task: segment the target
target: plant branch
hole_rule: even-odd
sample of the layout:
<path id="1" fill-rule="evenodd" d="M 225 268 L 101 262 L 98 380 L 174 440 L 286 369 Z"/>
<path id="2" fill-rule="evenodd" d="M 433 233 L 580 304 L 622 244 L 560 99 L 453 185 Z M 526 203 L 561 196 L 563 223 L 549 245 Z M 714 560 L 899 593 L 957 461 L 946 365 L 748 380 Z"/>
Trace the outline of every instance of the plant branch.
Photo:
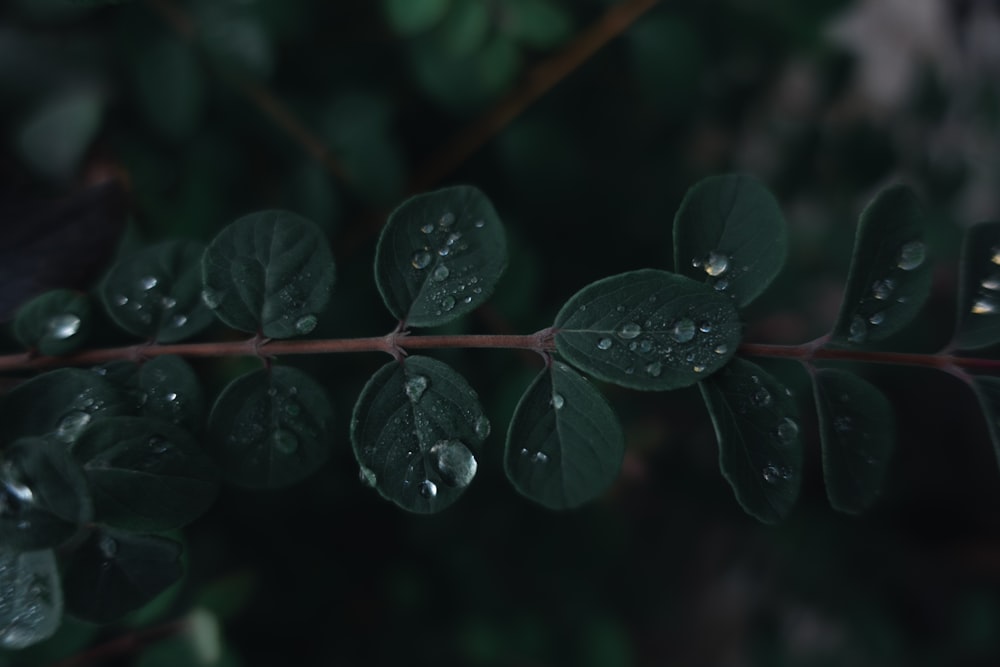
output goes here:
<path id="1" fill-rule="evenodd" d="M 818 347 L 812 343 L 793 346 L 745 343 L 739 347 L 739 352 L 748 356 L 794 359 L 805 363 L 822 360 L 837 361 L 851 361 L 933 368 L 946 371 L 955 367 L 967 369 L 990 370 L 1000 370 L 1000 360 L 958 356 L 947 354 L 899 353 Z"/>

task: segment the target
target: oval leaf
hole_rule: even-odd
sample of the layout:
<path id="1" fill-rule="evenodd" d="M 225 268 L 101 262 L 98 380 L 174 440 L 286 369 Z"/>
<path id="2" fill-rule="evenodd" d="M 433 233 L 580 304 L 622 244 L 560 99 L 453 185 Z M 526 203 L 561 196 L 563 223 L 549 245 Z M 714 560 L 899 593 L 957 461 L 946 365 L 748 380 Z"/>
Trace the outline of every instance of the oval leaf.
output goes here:
<path id="1" fill-rule="evenodd" d="M 828 498 L 832 506 L 839 511 L 857 513 L 869 508 L 875 500 L 883 485 L 889 458 L 895 439 L 894 417 L 890 403 L 878 389 L 868 382 L 850 373 L 834 369 L 820 369 L 813 376 L 813 387 L 819 421 L 824 476 Z"/>
<path id="2" fill-rule="evenodd" d="M 208 436 L 209 450 L 228 481 L 241 486 L 256 488 L 288 486 L 304 478 L 319 468 L 329 457 L 329 438 L 333 415 L 325 390 L 301 370 L 285 366 L 275 366 L 270 369 L 251 372 L 232 381 L 217 399 L 209 417 Z"/>
<path id="3" fill-rule="evenodd" d="M 644 269 L 610 277 L 588 285 L 570 299 L 555 318 L 555 342 L 558 352 L 574 365 L 597 378 L 631 388 L 646 390 L 668 390 L 692 385 L 722 367 L 733 355 L 740 341 L 741 327 L 733 302 L 707 286 L 680 275 L 658 270 Z"/>
<path id="4" fill-rule="evenodd" d="M 742 174 L 730 174 L 704 179 L 689 190 L 682 201 L 675 218 L 673 233 L 676 271 L 731 297 L 739 307 L 747 305 L 764 291 L 781 270 L 787 257 L 788 239 L 787 227 L 780 206 L 772 194 L 757 180 Z"/>
<path id="5" fill-rule="evenodd" d="M 831 336 L 832 342 L 857 346 L 885 339 L 900 330 L 917 315 L 930 292 L 931 266 L 926 260 L 923 217 L 918 199 L 909 187 L 898 185 L 882 190 L 861 214 L 846 288 L 840 313 Z"/>
<path id="6" fill-rule="evenodd" d="M 75 351 L 85 342 L 90 330 L 91 322 L 90 302 L 85 294 L 66 289 L 58 289 L 46 292 L 33 299 L 19 309 L 13 327 L 13 334 L 22 345 L 43 355 L 65 355 Z"/>
<path id="7" fill-rule="evenodd" d="M 137 534 L 99 526 L 79 548 L 70 555 L 63 574 L 63 588 L 67 611 L 81 619 L 98 623 L 107 623 L 149 602 L 181 577 L 181 545 L 175 541 L 157 536 Z"/>
<path id="8" fill-rule="evenodd" d="M 201 515 L 214 501 L 218 488 L 215 471 L 210 460 L 187 432 L 169 423 L 142 417 L 113 417 L 98 421 L 87 429 L 71 447 L 71 452 L 84 469 L 92 491 L 98 521 L 130 530 L 156 531 L 181 527 Z"/>
<path id="9" fill-rule="evenodd" d="M 954 349 L 967 350 L 983 348 L 1000 343 L 1000 221 L 977 225 L 968 231 L 965 237 L 962 258 L 956 331 L 950 346 Z"/>
<path id="10" fill-rule="evenodd" d="M 335 277 L 333 258 L 326 238 L 315 224 L 291 212 L 271 210 L 254 213 L 240 218 L 223 229 L 208 246 L 203 258 L 203 299 L 222 321 L 233 328 L 274 338 L 285 338 L 309 333 L 317 325 L 317 316 L 328 303 Z"/>
<path id="11" fill-rule="evenodd" d="M 786 517 L 797 500 L 802 479 L 803 450 L 800 438 L 797 406 L 785 387 L 755 364 L 736 358 L 717 374 L 699 385 L 713 423 L 719 444 L 720 466 L 722 473 L 733 489 L 738 501 L 745 511 L 764 523 L 775 523 Z"/>
<path id="12" fill-rule="evenodd" d="M 410 198 L 393 211 L 382 231 L 376 251 L 375 268 L 376 283 L 387 307 L 394 316 L 409 325 L 421 327 L 441 325 L 472 311 L 488 299 L 507 264 L 506 239 L 499 216 L 485 195 L 472 186 L 455 186 Z"/>
<path id="13" fill-rule="evenodd" d="M 88 425 L 102 418 L 127 413 L 130 406 L 114 387 L 97 373 L 79 369 L 64 368 L 42 374 L 18 386 L 7 395 L 0 407 L 0 428 L 8 441 L 31 436 L 44 437 L 67 444 L 72 443 Z"/>
<path id="14" fill-rule="evenodd" d="M 624 435 L 616 416 L 600 392 L 583 377 L 563 363 L 555 362 L 535 379 L 518 403 L 508 431 L 504 459 L 506 475 L 521 494 L 551 509 L 560 510 L 579 506 L 595 498 L 605 491 L 618 475 L 624 455 Z"/>
<path id="15" fill-rule="evenodd" d="M 375 487 L 381 495 L 407 510 L 420 513 L 430 513 L 443 510 L 461 496 L 475 475 L 477 468 L 476 454 L 491 429 L 476 395 L 463 377 L 444 363 L 428 357 L 410 356 L 399 362 L 393 360 L 377 371 L 365 386 L 355 406 L 351 428 L 351 437 L 355 456 L 361 467 L 361 477 L 364 482 Z"/>
<path id="16" fill-rule="evenodd" d="M 17 553 L 0 549 L 0 647 L 7 649 L 22 649 L 51 637 L 59 627 L 62 618 L 63 602 L 57 563 L 52 549 Z"/>
<path id="17" fill-rule="evenodd" d="M 71 538 L 80 526 L 93 518 L 93 506 L 86 478 L 82 470 L 67 452 L 64 444 L 37 438 L 26 438 L 17 441 L 4 451 L 4 459 L 0 466 L 0 542 L 5 550 L 28 551 L 57 546 Z"/>
<path id="18" fill-rule="evenodd" d="M 205 405 L 204 393 L 196 375 L 190 365 L 181 358 L 174 355 L 164 355 L 145 362 L 138 370 L 137 379 L 143 416 L 160 419 L 179 425 L 191 431 L 199 430 L 204 421 Z"/>
<path id="19" fill-rule="evenodd" d="M 162 343 L 173 343 L 195 335 L 212 323 L 211 311 L 200 301 L 201 285 L 200 262 L 204 248 L 202 244 L 194 241 L 169 241 L 143 249 L 124 259 L 111 269 L 101 287 L 101 298 L 108 313 L 117 324 L 130 333 Z"/>

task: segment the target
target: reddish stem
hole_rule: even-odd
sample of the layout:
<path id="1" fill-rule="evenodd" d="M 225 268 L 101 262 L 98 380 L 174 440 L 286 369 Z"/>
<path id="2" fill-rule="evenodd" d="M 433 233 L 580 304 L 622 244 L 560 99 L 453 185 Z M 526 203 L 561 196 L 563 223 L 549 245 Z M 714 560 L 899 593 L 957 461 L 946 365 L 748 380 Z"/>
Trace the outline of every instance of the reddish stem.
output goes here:
<path id="1" fill-rule="evenodd" d="M 1000 360 L 957 356 L 946 354 L 899 353 L 818 347 L 811 343 L 793 346 L 746 343 L 739 346 L 739 352 L 748 356 L 755 356 L 793 359 L 804 362 L 820 360 L 843 361 L 852 361 L 924 367 L 945 370 L 956 367 L 968 369 L 993 370 L 1000 369 Z"/>

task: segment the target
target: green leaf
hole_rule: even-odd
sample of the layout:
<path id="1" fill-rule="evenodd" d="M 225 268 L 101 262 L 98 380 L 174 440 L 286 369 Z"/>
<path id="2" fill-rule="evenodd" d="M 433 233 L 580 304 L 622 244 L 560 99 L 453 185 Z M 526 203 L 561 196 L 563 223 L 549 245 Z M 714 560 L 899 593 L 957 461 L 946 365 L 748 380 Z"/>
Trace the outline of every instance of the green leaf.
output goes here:
<path id="1" fill-rule="evenodd" d="M 486 104 L 508 90 L 515 81 L 521 66 L 520 51 L 511 38 L 495 32 L 481 48 L 464 57 L 456 57 L 436 40 L 419 40 L 410 51 L 410 63 L 416 77 L 426 94 L 438 104 L 455 113 L 467 113 Z"/>
<path id="2" fill-rule="evenodd" d="M 509 0 L 506 4 L 502 29 L 507 36 L 527 46 L 539 49 L 550 49 L 567 40 L 572 33 L 573 27 L 571 16 L 565 9 L 547 0 Z"/>
<path id="3" fill-rule="evenodd" d="M 453 0 L 450 10 L 435 30 L 432 37 L 441 50 L 454 57 L 462 57 L 472 55 L 482 47 L 490 33 L 490 8 L 480 0 Z"/>
<path id="4" fill-rule="evenodd" d="M 660 270 L 644 269 L 602 279 L 583 288 L 564 305 L 555 319 L 555 342 L 558 352 L 574 365 L 597 378 L 631 388 L 645 390 L 668 390 L 692 385 L 719 369 L 733 356 L 740 341 L 741 327 L 733 302 L 709 287 L 682 276 Z"/>
<path id="5" fill-rule="evenodd" d="M 164 355 L 145 362 L 138 370 L 137 380 L 140 393 L 142 413 L 146 416 L 164 420 L 181 426 L 191 431 L 197 431 L 203 424 L 205 413 L 205 396 L 197 377 L 190 365 L 181 358 L 174 355 Z"/>
<path id="6" fill-rule="evenodd" d="M 58 546 L 72 537 L 80 526 L 93 518 L 93 506 L 86 478 L 82 470 L 67 452 L 64 444 L 37 438 L 23 438 L 4 450 L 0 471 L 0 544 L 5 550 L 26 551 Z"/>
<path id="7" fill-rule="evenodd" d="M 5 396 L 0 406 L 0 428 L 6 441 L 31 436 L 45 437 L 68 445 L 73 442 L 88 425 L 102 418 L 123 414 L 129 411 L 129 406 L 114 386 L 95 372 L 80 369 L 65 368 L 44 373 L 21 384 Z"/>
<path id="8" fill-rule="evenodd" d="M 98 623 L 107 623 L 149 602 L 181 577 L 181 545 L 173 540 L 157 536 L 137 534 L 98 526 L 83 544 L 70 555 L 63 574 L 63 588 L 67 611 L 78 618 Z"/>
<path id="9" fill-rule="evenodd" d="M 700 388 L 713 423 L 719 444 L 720 466 L 722 473 L 733 489 L 737 500 L 745 511 L 764 523 L 776 523 L 788 515 L 798 497 L 803 473 L 803 450 L 800 438 L 797 405 L 786 388 L 755 364 L 735 357 L 724 369 L 701 384 Z"/>
<path id="10" fill-rule="evenodd" d="M 456 186 L 409 198 L 394 211 L 383 229 L 376 249 L 375 270 L 376 283 L 387 307 L 394 316 L 411 326 L 434 326 L 447 323 L 477 308 L 488 299 L 507 264 L 506 241 L 501 221 L 489 200 L 476 187 Z"/>
<path id="11" fill-rule="evenodd" d="M 687 192 L 676 215 L 674 225 L 674 253 L 677 272 L 709 285 L 716 291 L 731 296 L 739 308 L 747 305 L 763 292 L 782 269 L 787 256 L 788 238 L 787 227 L 778 203 L 770 192 L 758 181 L 746 175 L 731 174 L 708 178 L 698 183 Z"/>
<path id="12" fill-rule="evenodd" d="M 819 421 L 824 476 L 828 499 L 836 510 L 851 513 L 858 513 L 867 509 L 873 504 L 882 487 L 895 438 L 894 417 L 890 403 L 878 389 L 868 382 L 848 372 L 832 369 L 820 369 L 813 376 L 813 387 Z"/>
<path id="13" fill-rule="evenodd" d="M 885 339 L 900 330 L 917 315 L 930 292 L 931 266 L 926 260 L 926 247 L 923 240 L 924 229 L 922 212 L 916 196 L 907 186 L 896 185 L 882 190 L 861 214 L 846 288 L 840 313 L 831 336 L 832 342 L 857 346 Z"/>
<path id="14" fill-rule="evenodd" d="M 90 302 L 86 295 L 72 290 L 64 289 L 56 289 L 44 293 L 34 298 L 19 309 L 13 325 L 13 334 L 22 345 L 43 355 L 64 355 L 74 352 L 86 341 L 91 325 Z"/>
<path id="15" fill-rule="evenodd" d="M 409 36 L 426 30 L 432 27 L 443 18 L 448 11 L 451 0 L 383 0 L 382 5 L 387 18 L 393 29 L 399 34 Z"/>
<path id="16" fill-rule="evenodd" d="M 202 68 L 191 43 L 172 36 L 163 36 L 144 44 L 135 59 L 131 62 L 133 78 L 139 104 L 143 113 L 154 128 L 168 138 L 176 140 L 190 135 L 197 129 L 201 113 L 204 106 L 206 88 Z"/>
<path id="17" fill-rule="evenodd" d="M 460 497 L 474 477 L 477 467 L 476 454 L 490 431 L 490 423 L 484 414 L 475 392 L 461 375 L 442 362 L 423 356 L 410 356 L 399 362 L 393 360 L 377 371 L 366 384 L 355 406 L 351 427 L 351 437 L 355 456 L 361 467 L 361 480 L 376 488 L 381 495 L 407 510 L 420 513 L 431 513 L 443 510 Z"/>
<path id="18" fill-rule="evenodd" d="M 540 373 L 524 394 L 515 411 L 508 431 L 504 459 L 507 476 L 521 494 L 551 509 L 560 510 L 579 506 L 601 495 L 618 475 L 624 455 L 624 435 L 616 416 L 600 392 L 583 377 L 563 363 L 556 362 Z"/>
<path id="19" fill-rule="evenodd" d="M 200 300 L 201 290 L 200 261 L 204 248 L 199 242 L 178 240 L 161 243 L 141 250 L 127 257 L 110 270 L 101 287 L 100 295 L 106 310 L 117 324 L 130 333 L 162 343 L 173 343 L 195 335 L 207 327 L 213 320 L 211 313 Z"/>
<path id="20" fill-rule="evenodd" d="M 56 559 L 51 549 L 18 553 L 0 549 L 0 647 L 7 649 L 22 649 L 51 637 L 59 627 L 62 616 L 63 599 Z"/>
<path id="21" fill-rule="evenodd" d="M 18 147 L 26 162 L 37 171 L 51 178 L 70 178 L 100 127 L 105 101 L 103 93 L 91 85 L 64 93 L 48 101 L 35 111 L 21 128 L 16 139 Z"/>
<path id="22" fill-rule="evenodd" d="M 99 421 L 88 427 L 71 447 L 72 454 L 83 467 L 92 491 L 97 520 L 116 527 L 141 531 L 155 531 L 181 527 L 201 515 L 215 499 L 218 489 L 215 470 L 210 460 L 190 434 L 173 424 L 143 417 L 113 417 Z"/>
<path id="23" fill-rule="evenodd" d="M 240 486 L 256 488 L 288 486 L 304 478 L 319 468 L 330 456 L 330 436 L 333 414 L 325 390 L 304 372 L 288 366 L 275 366 L 268 370 L 253 371 L 236 379 L 227 386 L 216 401 L 209 418 L 208 447 L 227 480 Z"/>
<path id="24" fill-rule="evenodd" d="M 981 376 L 973 376 L 971 385 L 987 423 L 988 430 L 999 464 L 1000 462 L 1000 378 Z"/>
<path id="25" fill-rule="evenodd" d="M 949 347 L 961 350 L 979 349 L 1000 343 L 1000 222 L 978 224 L 968 231 L 965 238 L 961 263 L 961 273 L 959 287 L 958 314 L 955 334 Z"/>
<path id="26" fill-rule="evenodd" d="M 258 332 L 269 338 L 285 338 L 309 333 L 317 325 L 317 316 L 328 303 L 334 281 L 334 262 L 326 239 L 315 224 L 293 213 L 273 210 L 254 213 L 240 218 L 223 229 L 208 246 L 203 259 L 204 300 L 227 325 L 243 331 Z"/>

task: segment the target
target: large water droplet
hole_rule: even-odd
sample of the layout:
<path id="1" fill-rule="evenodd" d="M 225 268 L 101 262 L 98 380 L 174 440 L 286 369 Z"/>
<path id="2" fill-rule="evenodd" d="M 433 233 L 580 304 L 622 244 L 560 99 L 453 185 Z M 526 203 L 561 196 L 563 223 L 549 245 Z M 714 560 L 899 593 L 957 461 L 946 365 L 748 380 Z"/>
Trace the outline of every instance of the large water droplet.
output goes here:
<path id="1" fill-rule="evenodd" d="M 282 454 L 292 454 L 297 451 L 299 444 L 297 436 L 292 432 L 288 430 L 279 428 L 272 433 L 271 440 L 274 450 Z"/>
<path id="2" fill-rule="evenodd" d="M 91 420 L 91 415 L 84 411 L 80 410 L 76 410 L 65 414 L 60 420 L 55 435 L 56 439 L 65 443 L 72 443 L 77 439 L 79 435 Z"/>
<path id="3" fill-rule="evenodd" d="M 565 400 L 563 396 L 557 393 L 553 393 L 551 399 L 551 403 L 553 407 L 557 410 L 561 410 L 565 404 Z"/>
<path id="4" fill-rule="evenodd" d="M 437 494 L 437 487 L 435 483 L 429 480 L 423 480 L 419 486 L 419 492 L 421 496 L 427 499 L 433 499 Z"/>
<path id="5" fill-rule="evenodd" d="M 484 439 L 490 435 L 491 431 L 491 424 L 489 420 L 485 415 L 481 415 L 475 422 L 474 429 L 479 438 Z"/>
<path id="6" fill-rule="evenodd" d="M 312 331 L 317 325 L 318 321 L 315 315 L 307 315 L 298 319 L 295 324 L 295 330 L 300 334 L 306 334 Z"/>
<path id="7" fill-rule="evenodd" d="M 926 255 L 926 249 L 924 244 L 919 241 L 912 241 L 903 245 L 900 250 L 897 265 L 901 269 L 908 271 L 918 268 L 924 262 Z"/>
<path id="8" fill-rule="evenodd" d="M 601 338 L 597 343 L 598 349 L 603 350 L 607 350 L 611 348 L 613 343 L 610 338 Z"/>
<path id="9" fill-rule="evenodd" d="M 872 293 L 876 300 L 885 300 L 889 298 L 895 288 L 895 282 L 891 279 L 885 279 L 874 283 L 872 289 Z"/>
<path id="10" fill-rule="evenodd" d="M 139 283 L 140 288 L 144 291 L 147 291 L 157 286 L 158 282 L 157 277 L 150 275 L 140 278 Z"/>
<path id="11" fill-rule="evenodd" d="M 456 302 L 453 296 L 445 296 L 442 300 L 440 305 L 444 311 L 448 311 L 452 310 L 455 306 Z"/>
<path id="12" fill-rule="evenodd" d="M 433 464 L 444 482 L 450 486 L 461 488 L 467 486 L 475 476 L 477 469 L 477 461 L 467 446 L 461 440 L 441 440 L 430 448 L 429 453 Z"/>
<path id="13" fill-rule="evenodd" d="M 799 433 L 799 427 L 795 420 L 785 417 L 779 424 L 776 431 L 776 434 L 779 441 L 784 444 L 789 444 L 793 442 Z"/>
<path id="14" fill-rule="evenodd" d="M 81 319 L 74 314 L 68 313 L 54 316 L 47 323 L 47 335 L 51 338 L 59 340 L 64 340 L 70 338 L 78 332 L 81 324 Z"/>
<path id="15" fill-rule="evenodd" d="M 729 265 L 729 258 L 724 254 L 713 251 L 709 253 L 704 262 L 703 267 L 706 273 L 710 276 L 719 276 L 725 272 Z"/>
<path id="16" fill-rule="evenodd" d="M 428 377 L 421 375 L 413 375 L 406 380 L 404 384 L 404 389 L 406 394 L 410 401 L 414 403 L 419 402 L 421 398 L 424 394 L 430 383 Z"/>
<path id="17" fill-rule="evenodd" d="M 992 275 L 982 280 L 981 283 L 982 288 L 992 291 L 1000 291 L 1000 274 L 992 274 Z"/>
<path id="18" fill-rule="evenodd" d="M 638 337 L 642 332 L 641 326 L 634 322 L 630 322 L 623 325 L 618 332 L 618 336 L 626 340 Z"/>
<path id="19" fill-rule="evenodd" d="M 848 333 L 848 341 L 856 343 L 861 343 L 866 340 L 868 332 L 868 328 L 864 319 L 859 316 L 855 316 L 852 320 Z"/>
<path id="20" fill-rule="evenodd" d="M 429 266 L 432 260 L 432 254 L 426 250 L 421 250 L 414 253 L 411 259 L 411 266 L 416 269 L 421 270 Z"/>
<path id="21" fill-rule="evenodd" d="M 680 343 L 689 342 L 694 338 L 697 329 L 695 323 L 689 319 L 685 318 L 678 321 L 674 326 L 672 332 L 674 340 Z"/>
<path id="22" fill-rule="evenodd" d="M 440 264 L 433 271 L 431 275 L 435 281 L 443 281 L 449 277 L 450 271 L 446 265 Z"/>
<path id="23" fill-rule="evenodd" d="M 992 315 L 998 311 L 998 307 L 997 300 L 991 297 L 985 296 L 979 296 L 973 303 L 971 310 L 972 314 L 981 315 Z"/>

